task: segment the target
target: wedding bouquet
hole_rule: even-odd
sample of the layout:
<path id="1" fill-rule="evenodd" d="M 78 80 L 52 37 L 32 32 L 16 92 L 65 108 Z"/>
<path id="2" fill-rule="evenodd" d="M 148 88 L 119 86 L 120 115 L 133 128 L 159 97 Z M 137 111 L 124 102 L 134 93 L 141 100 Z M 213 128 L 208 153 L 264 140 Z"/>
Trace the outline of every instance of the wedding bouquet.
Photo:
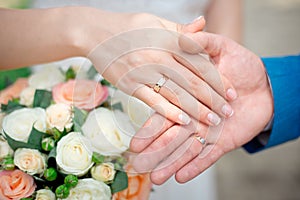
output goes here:
<path id="1" fill-rule="evenodd" d="M 120 91 L 111 86 L 105 80 L 101 80 L 89 61 L 81 58 L 72 59 L 41 66 L 27 79 L 22 78 L 0 92 L 1 101 L 0 124 L 1 135 L 0 140 L 0 199 L 24 199 L 50 200 L 59 199 L 93 199 L 97 200 L 140 199 L 147 199 L 151 188 L 148 174 L 134 174 L 130 162 L 130 153 L 127 152 L 131 138 L 139 127 L 146 121 L 152 111 L 145 104 L 135 98 L 131 98 Z"/>

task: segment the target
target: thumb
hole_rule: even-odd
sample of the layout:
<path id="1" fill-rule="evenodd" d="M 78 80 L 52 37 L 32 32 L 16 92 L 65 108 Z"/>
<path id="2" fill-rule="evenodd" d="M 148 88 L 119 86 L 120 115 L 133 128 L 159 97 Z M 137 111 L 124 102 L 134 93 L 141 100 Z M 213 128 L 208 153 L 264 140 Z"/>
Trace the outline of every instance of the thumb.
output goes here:
<path id="1" fill-rule="evenodd" d="M 203 30 L 205 26 L 206 21 L 205 20 L 203 16 L 201 16 L 197 18 L 191 23 L 183 25 L 181 25 L 179 32 L 182 33 L 195 33 Z"/>
<path id="2" fill-rule="evenodd" d="M 223 49 L 227 46 L 223 44 L 227 43 L 226 42 L 226 38 L 219 35 L 214 34 L 205 32 L 199 32 L 195 33 L 187 33 L 179 37 L 179 45 L 182 50 L 188 53 L 193 54 L 201 53 L 205 53 L 213 57 L 219 55 Z"/>

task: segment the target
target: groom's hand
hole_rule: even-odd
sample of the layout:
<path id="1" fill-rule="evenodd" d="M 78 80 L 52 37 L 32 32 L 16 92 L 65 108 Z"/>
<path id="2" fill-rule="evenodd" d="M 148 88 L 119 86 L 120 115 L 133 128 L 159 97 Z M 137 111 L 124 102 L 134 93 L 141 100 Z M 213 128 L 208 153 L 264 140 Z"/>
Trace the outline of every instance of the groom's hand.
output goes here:
<path id="1" fill-rule="evenodd" d="M 156 184 L 162 184 L 175 173 L 176 175 L 176 180 L 182 183 L 190 180 L 198 175 L 213 164 L 226 153 L 230 151 L 238 148 L 252 139 L 259 134 L 270 120 L 273 113 L 273 101 L 264 66 L 260 58 L 253 53 L 228 38 L 203 32 L 199 32 L 181 38 L 179 42 L 182 49 L 190 54 L 207 53 L 214 63 L 216 68 L 228 79 L 229 79 L 237 91 L 239 96 L 232 104 L 235 114 L 230 118 L 225 120 L 217 127 L 206 127 L 194 121 L 190 126 L 182 126 L 174 124 L 155 113 L 137 134 L 131 143 L 131 149 L 136 152 L 140 152 L 135 161 L 135 168 L 140 171 L 151 170 L 151 180 Z M 199 140 L 204 137 L 206 140 L 204 146 Z"/>

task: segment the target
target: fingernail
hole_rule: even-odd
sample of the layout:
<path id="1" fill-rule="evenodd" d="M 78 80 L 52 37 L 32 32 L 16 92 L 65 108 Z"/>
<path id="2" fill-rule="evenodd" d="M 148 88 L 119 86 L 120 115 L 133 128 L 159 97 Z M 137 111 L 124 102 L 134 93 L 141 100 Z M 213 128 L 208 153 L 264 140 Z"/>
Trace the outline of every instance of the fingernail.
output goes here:
<path id="1" fill-rule="evenodd" d="M 207 117 L 209 121 L 210 122 L 214 125 L 216 126 L 219 125 L 220 121 L 221 123 L 221 118 L 217 115 L 213 113 L 209 113 Z"/>
<path id="2" fill-rule="evenodd" d="M 225 104 L 222 108 L 222 113 L 227 117 L 231 117 L 232 116 L 234 112 L 232 108 L 230 107 L 232 106 L 230 106 L 226 104 L 226 106 Z"/>
<path id="3" fill-rule="evenodd" d="M 226 93 L 227 97 L 228 97 L 232 100 L 235 100 L 237 97 L 237 95 L 236 91 L 231 88 L 229 89 L 228 89 Z"/>
<path id="4" fill-rule="evenodd" d="M 191 118 L 186 114 L 184 112 L 183 114 L 179 114 L 178 118 L 180 121 L 181 122 L 186 125 L 187 125 L 191 122 Z"/>
<path id="5" fill-rule="evenodd" d="M 203 17 L 204 16 L 201 16 L 197 17 L 197 18 L 193 20 L 193 22 L 200 21 Z"/>

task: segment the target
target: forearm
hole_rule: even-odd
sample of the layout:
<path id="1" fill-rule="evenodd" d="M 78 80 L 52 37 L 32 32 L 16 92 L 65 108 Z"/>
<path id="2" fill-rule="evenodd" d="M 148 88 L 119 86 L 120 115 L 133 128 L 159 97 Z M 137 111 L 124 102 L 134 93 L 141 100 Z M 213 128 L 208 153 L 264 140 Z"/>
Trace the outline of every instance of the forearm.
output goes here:
<path id="1" fill-rule="evenodd" d="M 205 16 L 207 21 L 206 30 L 206 31 L 226 36 L 238 42 L 242 42 L 242 26 L 243 22 L 242 7 L 242 0 L 212 0 L 210 4 L 208 5 Z"/>
<path id="2" fill-rule="evenodd" d="M 108 34 L 104 27 L 108 28 L 105 23 L 111 20 L 105 20 L 104 11 L 96 9 L 83 7 L 62 7 L 64 8 L 44 9 L 16 10 L 4 9 L 0 9 L 1 28 L 0 31 L 0 69 L 7 69 L 48 62 L 62 59 L 74 56 L 85 56 L 92 46 L 106 38 Z M 91 38 L 92 34 L 97 35 Z"/>

